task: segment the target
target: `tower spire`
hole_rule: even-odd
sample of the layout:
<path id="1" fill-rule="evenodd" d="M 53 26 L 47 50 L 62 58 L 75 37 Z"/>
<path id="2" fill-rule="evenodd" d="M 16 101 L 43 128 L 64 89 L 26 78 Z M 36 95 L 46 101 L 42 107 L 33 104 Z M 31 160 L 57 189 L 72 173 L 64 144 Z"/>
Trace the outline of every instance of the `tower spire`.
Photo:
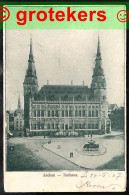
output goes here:
<path id="1" fill-rule="evenodd" d="M 21 110 L 21 106 L 20 97 L 20 93 L 18 99 L 18 103 L 17 108 L 19 112 Z"/>
<path id="2" fill-rule="evenodd" d="M 30 50 L 28 64 L 28 68 L 27 68 L 25 77 L 23 85 L 24 89 L 24 124 L 25 132 L 24 132 L 26 136 L 26 129 L 31 127 L 29 122 L 30 118 L 29 112 L 30 106 L 30 99 L 35 96 L 38 92 L 38 81 L 36 71 L 34 59 L 32 47 L 32 38 L 30 38 Z"/>
<path id="3" fill-rule="evenodd" d="M 33 61 L 34 63 L 34 59 L 32 46 L 32 38 L 30 38 L 30 48 L 29 61 Z"/>
<path id="4" fill-rule="evenodd" d="M 97 49 L 96 60 L 101 60 L 101 56 L 100 47 L 100 43 L 99 34 L 98 37 L 98 44 Z"/>
<path id="5" fill-rule="evenodd" d="M 33 53 L 32 44 L 32 38 L 30 38 L 30 50 L 28 64 L 28 68 L 26 74 L 28 76 L 32 76 L 36 78 L 37 78 L 36 73 L 35 65 Z"/>
<path id="6" fill-rule="evenodd" d="M 106 82 L 103 68 L 102 67 L 102 62 L 100 48 L 100 41 L 99 36 L 98 34 L 98 39 L 97 52 L 95 62 L 95 66 L 93 72 L 92 79 L 91 88 L 93 89 L 94 93 L 94 94 L 97 98 L 98 99 L 102 99 L 100 98 L 104 99 L 106 96 Z"/>

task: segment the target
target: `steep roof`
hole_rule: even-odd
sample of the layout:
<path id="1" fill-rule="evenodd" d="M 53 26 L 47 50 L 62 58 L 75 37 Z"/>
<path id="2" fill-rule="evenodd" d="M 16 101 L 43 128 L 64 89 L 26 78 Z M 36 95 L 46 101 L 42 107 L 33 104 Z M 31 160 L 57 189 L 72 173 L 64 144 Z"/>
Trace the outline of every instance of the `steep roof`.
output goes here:
<path id="1" fill-rule="evenodd" d="M 95 62 L 95 66 L 93 72 L 92 79 L 91 88 L 93 89 L 98 88 L 96 89 L 101 88 L 106 88 L 106 82 L 103 68 L 102 67 L 102 61 L 100 47 L 100 41 L 98 36 L 98 43 L 96 57 Z"/>
<path id="2" fill-rule="evenodd" d="M 34 84 L 38 85 L 38 83 L 37 78 L 35 65 L 33 52 L 32 47 L 32 39 L 30 39 L 30 50 L 28 64 L 28 68 L 27 68 L 25 77 L 24 84 Z"/>
<path id="3" fill-rule="evenodd" d="M 92 92 L 90 88 L 87 87 L 89 86 L 70 85 L 44 85 L 40 90 L 37 95 L 36 94 L 35 100 L 46 100 L 44 99 L 51 100 L 60 100 L 58 99 L 65 100 L 73 100 L 74 97 L 74 100 L 80 100 L 78 101 L 82 100 L 85 101 L 86 99 L 90 99 L 92 95 Z"/>

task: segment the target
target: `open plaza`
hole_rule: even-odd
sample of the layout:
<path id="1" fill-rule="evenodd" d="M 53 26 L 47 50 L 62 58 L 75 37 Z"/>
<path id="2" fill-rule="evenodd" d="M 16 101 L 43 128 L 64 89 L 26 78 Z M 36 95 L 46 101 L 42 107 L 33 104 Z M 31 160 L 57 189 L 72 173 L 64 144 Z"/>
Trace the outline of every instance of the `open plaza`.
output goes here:
<path id="1" fill-rule="evenodd" d="M 93 139 L 100 147 L 100 151 L 102 148 L 104 152 L 96 153 L 92 151 L 87 152 L 83 150 L 84 145 L 91 139 L 88 135 L 84 137 L 70 138 L 59 138 L 39 136 L 31 137 L 16 138 L 12 138 L 8 139 L 7 144 L 7 171 L 28 171 L 47 170 L 51 171 L 58 170 L 86 170 L 84 169 L 93 170 L 124 170 L 125 163 L 124 162 L 124 134 L 121 132 L 113 132 L 109 135 L 93 135 Z M 72 156 L 70 155 L 72 152 Z"/>

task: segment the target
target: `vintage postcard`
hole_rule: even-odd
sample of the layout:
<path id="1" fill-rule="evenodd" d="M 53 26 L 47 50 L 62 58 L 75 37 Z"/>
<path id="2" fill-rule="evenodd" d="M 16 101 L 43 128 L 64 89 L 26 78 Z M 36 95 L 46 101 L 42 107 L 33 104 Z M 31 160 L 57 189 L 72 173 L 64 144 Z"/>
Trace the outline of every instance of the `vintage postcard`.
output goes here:
<path id="1" fill-rule="evenodd" d="M 108 191 L 126 191 L 126 131 L 125 127 L 126 109 L 125 85 L 126 71 L 126 33 L 125 29 L 47 29 L 29 29 L 23 30 L 5 29 L 4 34 L 4 135 L 4 187 L 6 192 L 75 192 Z"/>

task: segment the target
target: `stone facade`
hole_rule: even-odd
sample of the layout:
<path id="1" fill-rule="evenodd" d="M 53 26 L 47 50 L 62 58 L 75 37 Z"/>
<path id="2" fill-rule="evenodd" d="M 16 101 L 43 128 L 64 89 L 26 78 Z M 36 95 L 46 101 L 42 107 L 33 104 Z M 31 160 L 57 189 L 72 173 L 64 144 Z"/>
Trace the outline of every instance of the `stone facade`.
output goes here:
<path id="1" fill-rule="evenodd" d="M 23 85 L 24 87 L 24 112 L 25 130 L 25 134 L 27 132 L 36 135 L 36 134 L 51 135 L 81 135 L 93 133 L 98 134 L 110 133 L 110 121 L 108 117 L 108 104 L 106 96 L 106 82 L 102 66 L 102 62 L 100 48 L 100 42 L 98 37 L 98 44 L 96 57 L 95 62 L 95 66 L 93 72 L 91 87 L 89 88 L 83 84 L 82 86 L 77 86 L 72 83 L 69 85 L 44 85 L 38 92 L 38 83 L 32 49 L 32 39 L 30 45 L 30 51 L 28 63 L 28 67 Z"/>

